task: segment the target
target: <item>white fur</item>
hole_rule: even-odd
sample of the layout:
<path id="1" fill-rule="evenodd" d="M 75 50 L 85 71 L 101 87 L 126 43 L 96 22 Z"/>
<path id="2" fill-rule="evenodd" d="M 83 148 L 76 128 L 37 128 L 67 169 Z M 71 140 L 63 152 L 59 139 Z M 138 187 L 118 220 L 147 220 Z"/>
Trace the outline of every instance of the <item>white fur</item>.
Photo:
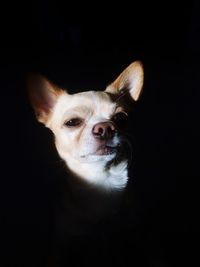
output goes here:
<path id="1" fill-rule="evenodd" d="M 127 161 L 124 161 L 119 164 L 115 166 L 113 165 L 110 169 L 106 170 L 105 165 L 110 159 L 106 156 L 95 156 L 98 157 L 102 157 L 100 158 L 95 158 L 97 159 L 93 162 L 87 163 L 86 162 L 82 163 L 78 162 L 78 161 L 71 158 L 70 160 L 66 161 L 67 166 L 79 177 L 83 179 L 92 186 L 98 187 L 100 189 L 108 191 L 119 190 L 121 190 L 125 188 L 128 180 Z M 60 156 L 62 157 L 61 153 Z M 104 157 L 104 159 L 101 158 Z"/>

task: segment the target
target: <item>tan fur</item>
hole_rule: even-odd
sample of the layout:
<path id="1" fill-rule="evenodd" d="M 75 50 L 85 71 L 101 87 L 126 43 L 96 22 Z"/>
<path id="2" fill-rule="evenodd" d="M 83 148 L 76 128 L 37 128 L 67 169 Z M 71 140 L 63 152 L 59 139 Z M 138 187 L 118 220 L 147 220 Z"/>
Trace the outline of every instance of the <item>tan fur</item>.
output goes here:
<path id="1" fill-rule="evenodd" d="M 143 70 L 143 66 L 141 62 L 139 61 L 135 61 L 126 68 L 111 85 L 107 87 L 106 91 L 112 93 L 116 93 L 120 91 L 122 89 L 127 89 L 129 90 L 132 97 L 135 101 L 137 101 L 141 92 L 141 90 L 143 86 L 144 75 Z"/>

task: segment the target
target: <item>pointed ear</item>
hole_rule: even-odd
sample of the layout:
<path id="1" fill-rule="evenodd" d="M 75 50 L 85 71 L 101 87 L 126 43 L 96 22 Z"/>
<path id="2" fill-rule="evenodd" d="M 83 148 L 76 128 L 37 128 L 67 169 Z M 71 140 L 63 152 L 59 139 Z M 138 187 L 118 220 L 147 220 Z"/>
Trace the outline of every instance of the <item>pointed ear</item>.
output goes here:
<path id="1" fill-rule="evenodd" d="M 141 62 L 139 61 L 135 61 L 126 68 L 117 78 L 113 83 L 106 88 L 106 92 L 113 93 L 111 94 L 116 94 L 120 93 L 120 91 L 128 90 L 130 95 L 131 96 L 133 100 L 137 101 L 140 95 L 143 85 L 144 74 L 143 70 L 143 66 Z"/>
<path id="2" fill-rule="evenodd" d="M 39 74 L 31 73 L 27 75 L 27 86 L 29 98 L 32 106 L 35 112 L 37 118 L 39 122 L 46 124 L 50 114 L 54 106 L 57 101 L 58 96 L 62 93 L 62 90 L 58 88 L 52 83 L 43 76 Z"/>

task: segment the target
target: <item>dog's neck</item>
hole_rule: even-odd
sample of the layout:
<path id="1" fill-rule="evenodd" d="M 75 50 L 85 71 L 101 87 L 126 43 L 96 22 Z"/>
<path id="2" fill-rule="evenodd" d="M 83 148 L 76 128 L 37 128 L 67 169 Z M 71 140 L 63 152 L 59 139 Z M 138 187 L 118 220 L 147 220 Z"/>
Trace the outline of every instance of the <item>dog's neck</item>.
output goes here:
<path id="1" fill-rule="evenodd" d="M 63 237 L 62 227 L 64 227 L 64 233 L 71 237 L 72 236 L 88 234 L 91 226 L 92 231 L 97 228 L 100 222 L 104 223 L 120 212 L 123 202 L 124 196 L 126 192 L 126 187 L 128 178 L 127 169 L 127 163 L 124 162 L 114 167 L 107 171 L 106 170 L 102 171 L 101 167 L 97 165 L 93 166 L 90 164 L 79 164 L 78 166 L 76 161 L 70 162 L 72 164 L 67 166 L 67 177 L 63 173 L 61 189 L 61 194 L 58 195 L 62 203 L 58 208 L 58 225 L 62 224 L 58 228 L 58 233 L 62 239 Z M 72 170 L 75 166 L 76 173 Z"/>
<path id="2" fill-rule="evenodd" d="M 70 171 L 76 176 L 84 180 L 90 186 L 100 190 L 109 192 L 110 191 L 119 191 L 123 190 L 126 186 L 128 179 L 128 171 L 127 164 L 128 166 L 127 160 L 124 160 L 117 164 L 116 165 L 112 164 L 109 166 L 105 166 L 105 163 L 100 161 L 101 162 L 85 163 L 87 162 L 81 163 L 73 158 L 69 159 L 66 163 Z"/>

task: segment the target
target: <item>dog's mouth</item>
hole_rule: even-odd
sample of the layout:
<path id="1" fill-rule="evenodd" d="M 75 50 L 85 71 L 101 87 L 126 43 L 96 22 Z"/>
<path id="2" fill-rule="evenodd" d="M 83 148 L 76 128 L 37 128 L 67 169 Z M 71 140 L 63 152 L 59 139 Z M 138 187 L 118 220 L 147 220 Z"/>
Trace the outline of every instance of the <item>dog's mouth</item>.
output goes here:
<path id="1" fill-rule="evenodd" d="M 88 156 L 101 156 L 99 157 L 103 156 L 101 157 L 106 156 L 113 155 L 113 156 L 117 154 L 119 149 L 119 145 L 114 146 L 108 145 L 103 145 L 99 147 L 98 146 L 97 150 L 96 150 L 93 152 L 86 155 L 81 155 L 81 158 L 86 158 Z"/>
<path id="2" fill-rule="evenodd" d="M 109 155 L 116 154 L 119 148 L 119 145 L 115 146 L 105 145 L 101 146 L 96 150 L 97 151 L 93 154 L 96 155 L 100 156 Z"/>

